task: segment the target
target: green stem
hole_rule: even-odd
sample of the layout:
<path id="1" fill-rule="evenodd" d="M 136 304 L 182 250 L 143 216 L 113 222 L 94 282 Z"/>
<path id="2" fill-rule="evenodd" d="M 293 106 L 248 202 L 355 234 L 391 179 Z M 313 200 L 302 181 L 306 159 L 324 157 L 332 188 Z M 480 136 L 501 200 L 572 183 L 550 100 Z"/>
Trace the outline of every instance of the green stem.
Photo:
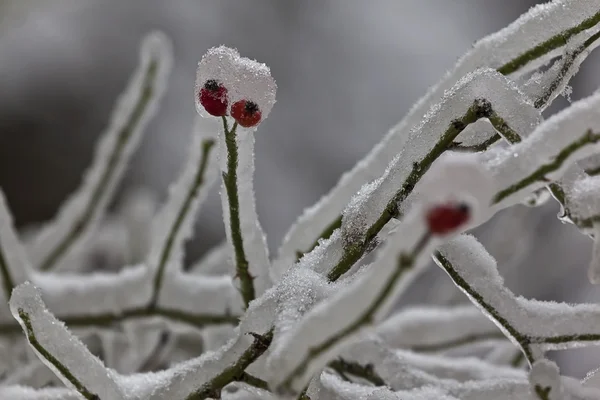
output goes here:
<path id="1" fill-rule="evenodd" d="M 558 170 L 567 159 L 571 155 L 586 145 L 598 142 L 600 139 L 600 134 L 595 134 L 589 129 L 581 138 L 573 142 L 559 152 L 550 163 L 541 166 L 528 176 L 500 191 L 494 196 L 492 204 L 496 204 L 509 196 L 538 181 L 547 182 L 545 175 L 554 171 Z"/>
<path id="2" fill-rule="evenodd" d="M 202 185 L 204 184 L 210 153 L 215 143 L 214 139 L 206 139 L 202 141 L 202 153 L 196 174 L 193 183 L 190 187 L 183 203 L 174 222 L 170 229 L 167 237 L 161 252 L 160 259 L 154 280 L 153 291 L 153 295 L 150 303 L 153 307 L 157 303 L 161 288 L 165 270 L 169 259 L 177 236 L 185 219 L 188 214 L 193 201 L 197 196 Z"/>
<path id="3" fill-rule="evenodd" d="M 475 290 L 471 286 L 456 270 L 452 265 L 449 260 L 440 253 L 436 251 L 434 258 L 439 265 L 443 268 L 457 286 L 463 290 L 469 297 L 487 312 L 489 316 L 495 320 L 497 324 L 503 327 L 506 332 L 519 344 L 527 360 L 532 364 L 535 360 L 530 347 L 530 341 L 528 337 L 522 334 L 512 325 L 490 304 L 484 299 L 482 295 Z"/>
<path id="4" fill-rule="evenodd" d="M 269 347 L 273 339 L 273 330 L 271 330 L 263 335 L 254 335 L 254 340 L 252 345 L 245 351 L 241 355 L 235 363 L 226 368 L 220 373 L 193 393 L 188 396 L 185 400 L 204 400 L 210 397 L 215 397 L 215 394 L 220 395 L 222 389 L 227 385 L 235 381 L 239 381 L 244 379 L 248 376 L 245 372 L 246 368 L 259 358 Z"/>
<path id="5" fill-rule="evenodd" d="M 492 125 L 503 138 L 510 143 L 513 144 L 521 142 L 521 138 L 519 134 L 511 128 L 503 118 L 498 115 L 496 111 L 492 110 L 488 119 Z"/>
<path id="6" fill-rule="evenodd" d="M 529 63 L 560 47 L 565 46 L 570 38 L 575 35 L 596 25 L 600 22 L 600 11 L 591 17 L 583 21 L 579 24 L 558 34 L 529 50 L 523 53 L 507 63 L 499 67 L 497 71 L 504 75 L 512 74 L 522 68 Z"/>
<path id="7" fill-rule="evenodd" d="M 502 137 L 497 133 L 491 136 L 491 137 L 480 143 L 472 145 L 463 145 L 459 142 L 453 142 L 448 149 L 449 150 L 465 152 L 481 152 L 487 150 L 490 146 L 499 141 Z"/>
<path id="8" fill-rule="evenodd" d="M 370 306 L 353 322 L 341 331 L 315 346 L 311 347 L 305 357 L 300 361 L 295 369 L 290 372 L 285 380 L 281 384 L 283 388 L 290 389 L 293 379 L 304 372 L 311 361 L 337 344 L 342 340 L 353 334 L 366 325 L 374 323 L 375 314 L 382 306 L 387 299 L 397 283 L 414 265 L 415 259 L 423 251 L 430 239 L 428 232 L 416 245 L 410 253 L 401 253 L 398 258 L 398 264 L 387 283 L 381 290 Z"/>
<path id="9" fill-rule="evenodd" d="M 370 382 L 375 386 L 387 386 L 384 380 L 376 372 L 372 364 L 363 365 L 355 362 L 350 362 L 340 358 L 329 363 L 328 366 L 341 375 L 349 374 L 361 378 Z"/>
<path id="10" fill-rule="evenodd" d="M 243 372 L 238 380 L 239 382 L 243 382 L 251 386 L 267 391 L 269 390 L 268 383 L 265 381 L 259 378 L 245 372 Z"/>
<path id="11" fill-rule="evenodd" d="M 109 313 L 93 315 L 70 316 L 62 318 L 60 316 L 56 317 L 72 328 L 87 328 L 91 327 L 102 328 L 112 328 L 117 324 L 133 319 L 160 317 L 175 322 L 183 323 L 198 328 L 202 328 L 209 325 L 229 324 L 234 325 L 238 322 L 239 317 L 232 315 L 200 314 L 195 314 L 183 312 L 178 310 L 155 307 L 143 307 L 139 308 L 126 309 L 117 314 Z M 20 332 L 20 328 L 18 324 L 0 324 L 0 335 L 10 335 Z"/>
<path id="12" fill-rule="evenodd" d="M 236 140 L 237 121 L 229 131 L 227 120 L 224 115 L 222 118 L 223 122 L 225 141 L 227 152 L 227 172 L 222 174 L 229 204 L 230 224 L 231 237 L 235 253 L 236 267 L 236 275 L 240 282 L 240 290 L 246 309 L 250 302 L 255 299 L 255 291 L 253 283 L 253 278 L 249 271 L 249 264 L 245 253 L 241 228 L 239 206 L 239 202 L 237 180 L 238 154 L 238 148 Z"/>
<path id="13" fill-rule="evenodd" d="M 35 350 L 50 363 L 54 366 L 61 375 L 67 379 L 84 398 L 90 400 L 100 400 L 99 396 L 90 392 L 70 371 L 67 367 L 63 364 L 39 343 L 32 326 L 30 316 L 23 309 L 19 309 L 18 312 L 20 318 L 25 326 L 28 341 Z"/>
<path id="14" fill-rule="evenodd" d="M 45 271 L 51 270 L 61 258 L 65 255 L 68 250 L 88 227 L 104 198 L 105 193 L 114 177 L 126 146 L 133 133 L 137 127 L 143 116 L 154 95 L 157 73 L 159 68 L 158 61 L 154 60 L 149 63 L 148 68 L 145 72 L 141 91 L 133 110 L 126 123 L 121 129 L 118 134 L 115 146 L 112 151 L 106 167 L 102 172 L 101 177 L 94 189 L 86 206 L 83 212 L 75 221 L 71 228 L 48 255 L 41 261 L 39 269 Z"/>
<path id="15" fill-rule="evenodd" d="M 398 218 L 400 213 L 398 205 L 405 200 L 422 177 L 429 169 L 433 163 L 453 142 L 456 137 L 469 125 L 480 119 L 490 117 L 492 110 L 491 104 L 486 99 L 476 99 L 473 104 L 461 118 L 453 121 L 439 140 L 420 162 L 415 163 L 411 172 L 400 189 L 390 200 L 377 221 L 367 229 L 362 242 L 346 245 L 341 258 L 328 274 L 329 281 L 335 281 L 350 269 L 363 255 L 382 228 L 393 218 Z"/>
<path id="16" fill-rule="evenodd" d="M 569 54 L 565 54 L 562 59 L 563 64 L 557 76 L 546 89 L 539 98 L 535 100 L 534 105 L 536 108 L 540 108 L 546 105 L 553 94 L 561 84 L 564 78 L 575 62 L 576 58 L 595 42 L 600 38 L 600 31 L 588 38 L 588 39 Z"/>

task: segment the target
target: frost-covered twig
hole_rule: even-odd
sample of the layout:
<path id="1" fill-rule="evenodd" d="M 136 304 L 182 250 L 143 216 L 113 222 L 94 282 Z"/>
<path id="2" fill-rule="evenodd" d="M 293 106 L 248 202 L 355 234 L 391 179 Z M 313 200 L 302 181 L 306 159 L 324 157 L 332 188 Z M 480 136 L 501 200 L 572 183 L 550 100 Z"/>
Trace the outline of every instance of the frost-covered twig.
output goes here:
<path id="1" fill-rule="evenodd" d="M 397 313 L 381 323 L 376 329 L 375 333 L 379 339 L 391 348 L 409 349 L 420 352 L 437 352 L 481 341 L 503 338 L 502 334 L 495 325 L 482 315 L 478 308 L 470 306 L 444 307 L 412 307 Z"/>
<path id="2" fill-rule="evenodd" d="M 238 161 L 238 150 L 236 140 L 236 131 L 238 126 L 237 122 L 229 129 L 226 117 L 223 117 L 223 127 L 227 152 L 227 172 L 223 172 L 223 180 L 226 191 L 229 204 L 230 231 L 235 254 L 236 276 L 240 281 L 240 291 L 246 308 L 255 297 L 255 291 L 253 282 L 254 278 L 249 272 L 249 264 L 245 252 L 240 223 L 239 206 L 239 199 L 237 187 L 238 183 L 237 173 Z"/>
<path id="3" fill-rule="evenodd" d="M 102 140 L 98 145 L 92 166 L 85 176 L 83 184 L 61 209 L 55 220 L 42 229 L 35 237 L 31 253 L 33 264 L 44 271 L 54 268 L 74 245 L 84 242 L 87 236 L 102 217 L 122 177 L 128 162 L 135 150 L 150 119 L 155 113 L 166 86 L 166 80 L 171 68 L 172 59 L 170 42 L 163 34 L 156 33 L 147 37 L 142 45 L 140 65 L 132 78 L 128 87 L 121 97 L 114 111 L 111 122 Z"/>
<path id="4" fill-rule="evenodd" d="M 147 264 L 156 270 L 153 285 L 153 296 L 150 303 L 155 305 L 159 297 L 166 269 L 171 265 L 172 273 L 181 272 L 183 263 L 183 248 L 184 240 L 191 235 L 192 224 L 201 202 L 207 194 L 216 176 L 216 162 L 210 161 L 212 152 L 216 139 L 216 132 L 206 135 L 199 129 L 192 142 L 192 153 L 188 164 L 192 167 L 183 172 L 179 182 L 172 189 L 172 193 L 168 202 L 155 221 L 156 243 L 152 243 L 153 253 L 150 254 Z M 164 225 L 169 222 L 169 228 L 165 231 Z M 168 234 L 163 239 L 164 231 Z"/>
<path id="5" fill-rule="evenodd" d="M 436 254 L 434 258 L 440 267 L 445 270 L 454 282 L 488 317 L 492 319 L 505 334 L 517 345 L 521 348 L 530 363 L 536 362 L 546 350 L 587 345 L 600 342 L 600 331 L 594 321 L 600 321 L 600 308 L 590 305 L 578 305 L 556 304 L 526 300 L 516 296 L 505 287 L 496 269 L 495 261 L 472 236 L 462 236 L 439 248 L 440 252 Z"/>

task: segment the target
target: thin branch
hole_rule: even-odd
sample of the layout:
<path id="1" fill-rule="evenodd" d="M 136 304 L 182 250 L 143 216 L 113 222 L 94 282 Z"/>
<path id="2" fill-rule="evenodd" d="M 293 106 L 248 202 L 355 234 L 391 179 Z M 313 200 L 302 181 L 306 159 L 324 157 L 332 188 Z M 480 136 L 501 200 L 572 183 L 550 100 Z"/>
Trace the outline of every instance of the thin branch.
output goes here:
<path id="1" fill-rule="evenodd" d="M 563 64 L 557 76 L 540 96 L 540 97 L 535 100 L 534 105 L 536 108 L 540 108 L 544 107 L 562 82 L 568 72 L 573 66 L 577 57 L 581 54 L 597 40 L 600 38 L 600 30 L 571 52 L 564 55 L 562 59 Z"/>
<path id="2" fill-rule="evenodd" d="M 438 262 L 454 282 L 460 288 L 492 317 L 507 332 L 518 342 L 525 356 L 532 365 L 535 360 L 532 352 L 530 348 L 530 342 L 527 336 L 523 335 L 502 316 L 498 312 L 494 307 L 485 300 L 481 294 L 474 290 L 471 286 L 458 272 L 452 265 L 449 260 L 437 251 L 434 255 L 434 259 Z"/>
<path id="3" fill-rule="evenodd" d="M 202 153 L 194 181 L 188 192 L 184 202 L 181 207 L 176 218 L 171 227 L 161 252 L 159 263 L 153 284 L 153 295 L 150 303 L 154 306 L 157 303 L 161 288 L 165 269 L 171 254 L 176 237 L 189 211 L 193 201 L 196 198 L 201 187 L 205 181 L 205 176 L 211 151 L 215 143 L 214 139 L 206 139 L 202 141 Z"/>
<path id="4" fill-rule="evenodd" d="M 600 166 L 598 166 L 598 167 L 586 169 L 585 172 L 587 175 L 591 176 L 595 176 L 600 174 Z"/>
<path id="5" fill-rule="evenodd" d="M 90 392 L 70 371 L 70 370 L 44 348 L 38 341 L 34 332 L 29 315 L 24 310 L 20 309 L 18 311 L 19 316 L 25 325 L 27 338 L 32 347 L 44 358 L 55 367 L 58 372 L 67 379 L 84 398 L 90 400 L 100 400 L 99 396 Z"/>
<path id="6" fill-rule="evenodd" d="M 387 386 L 385 382 L 377 373 L 373 365 L 371 364 L 364 365 L 354 362 L 350 362 L 340 358 L 329 363 L 328 366 L 334 370 L 343 377 L 346 373 L 363 379 L 368 381 L 375 386 Z"/>
<path id="7" fill-rule="evenodd" d="M 492 145 L 499 141 L 502 137 L 496 132 L 494 135 L 482 142 L 477 144 L 471 145 L 464 145 L 460 142 L 454 142 L 449 146 L 448 150 L 464 152 L 481 152 L 486 150 Z"/>
<path id="8" fill-rule="evenodd" d="M 129 320 L 144 318 L 160 317 L 169 320 L 200 328 L 210 325 L 229 324 L 234 325 L 238 323 L 239 316 L 229 315 L 194 314 L 183 312 L 177 310 L 158 307 L 149 308 L 147 307 L 127 309 L 115 314 L 111 313 L 94 315 L 68 316 L 64 317 L 56 316 L 71 328 L 112 328 L 119 324 Z M 0 335 L 10 335 L 19 333 L 21 329 L 19 325 L 15 323 L 13 324 L 0 324 Z"/>
<path id="9" fill-rule="evenodd" d="M 592 28 L 600 22 L 600 11 L 591 17 L 583 21 L 578 25 L 564 31 L 552 37 L 503 65 L 498 68 L 497 71 L 504 75 L 508 75 L 518 71 L 520 69 L 529 63 L 560 47 L 565 46 L 570 38 L 585 30 Z"/>
<path id="10" fill-rule="evenodd" d="M 413 190 L 419 181 L 439 156 L 444 153 L 458 135 L 469 125 L 482 118 L 486 118 L 491 115 L 492 109 L 490 102 L 484 99 L 476 99 L 462 117 L 453 121 L 439 140 L 420 162 L 415 163 L 411 172 L 400 189 L 389 201 L 379 218 L 367 230 L 361 243 L 345 246 L 343 255 L 338 262 L 330 271 L 327 276 L 330 281 L 335 281 L 345 273 L 362 257 L 381 230 L 392 218 L 398 218 L 400 214 L 399 204 L 403 202 Z"/>
<path id="11" fill-rule="evenodd" d="M 555 156 L 553 161 L 540 167 L 528 176 L 500 191 L 494 196 L 492 204 L 497 204 L 505 198 L 535 182 L 547 182 L 545 175 L 559 169 L 569 156 L 586 145 L 595 143 L 600 141 L 600 134 L 595 134 L 589 129 L 581 138 L 573 142 L 563 149 Z"/>
<path id="12" fill-rule="evenodd" d="M 252 345 L 245 351 L 242 354 L 236 362 L 228 367 L 196 391 L 189 395 L 185 400 L 204 400 L 210 397 L 214 397 L 215 392 L 220 394 L 222 389 L 227 385 L 235 381 L 239 381 L 246 376 L 245 369 L 260 357 L 269 347 L 273 339 L 273 330 L 271 330 L 263 335 L 254 334 L 254 340 Z"/>
<path id="13" fill-rule="evenodd" d="M 152 100 L 154 96 L 155 90 L 156 79 L 159 68 L 159 61 L 152 60 L 144 74 L 144 78 L 141 92 L 133 110 L 124 126 L 121 128 L 105 169 L 102 172 L 101 177 L 93 191 L 82 213 L 75 221 L 71 228 L 55 247 L 40 263 L 40 270 L 45 271 L 52 269 L 85 230 L 93 219 L 100 205 L 106 191 L 110 185 L 112 179 L 117 171 L 117 167 L 128 142 L 141 120 Z"/>
<path id="14" fill-rule="evenodd" d="M 355 333 L 361 328 L 374 322 L 375 315 L 380 308 L 385 302 L 399 280 L 414 266 L 416 257 L 420 255 L 431 239 L 429 232 L 427 232 L 409 253 L 399 253 L 397 265 L 386 284 L 368 308 L 355 320 L 341 331 L 325 340 L 318 345 L 311 347 L 302 360 L 298 362 L 296 368 L 293 369 L 281 383 L 282 388 L 290 389 L 293 381 L 295 377 L 302 374 L 306 369 L 311 360 L 317 357 L 339 343 L 339 342 Z"/>
<path id="15" fill-rule="evenodd" d="M 236 267 L 236 276 L 240 281 L 240 290 L 246 309 L 255 296 L 255 291 L 252 277 L 249 271 L 249 264 L 245 253 L 240 220 L 237 174 L 238 160 L 238 148 L 236 140 L 237 121 L 229 131 L 227 117 L 222 116 L 223 123 L 225 142 L 227 149 L 227 172 L 223 174 L 223 180 L 226 191 L 229 204 L 229 216 L 230 222 L 231 238 L 235 253 Z"/>
<path id="16" fill-rule="evenodd" d="M 499 331 L 495 332 L 491 332 L 466 336 L 455 340 L 424 345 L 414 346 L 410 347 L 411 350 L 422 353 L 443 351 L 483 341 L 505 339 L 505 336 Z"/>
<path id="17" fill-rule="evenodd" d="M 237 380 L 238 382 L 242 382 L 254 387 L 264 390 L 268 391 L 269 390 L 268 383 L 265 381 L 246 372 L 243 372 Z"/>

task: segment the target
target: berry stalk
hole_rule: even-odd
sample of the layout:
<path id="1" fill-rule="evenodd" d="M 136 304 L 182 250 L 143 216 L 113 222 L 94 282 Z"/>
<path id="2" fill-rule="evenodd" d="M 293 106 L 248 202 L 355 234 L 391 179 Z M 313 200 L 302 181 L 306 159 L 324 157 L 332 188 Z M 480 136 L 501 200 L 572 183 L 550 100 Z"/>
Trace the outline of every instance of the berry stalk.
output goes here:
<path id="1" fill-rule="evenodd" d="M 240 292 L 246 308 L 255 297 L 255 290 L 252 277 L 249 271 L 249 264 L 245 253 L 241 229 L 237 180 L 238 150 L 236 139 L 237 122 L 235 122 L 230 131 L 226 116 L 222 116 L 226 148 L 227 148 L 227 172 L 223 172 L 223 180 L 227 195 L 229 206 L 229 217 L 232 244 L 233 243 L 235 258 L 236 276 L 240 281 Z"/>

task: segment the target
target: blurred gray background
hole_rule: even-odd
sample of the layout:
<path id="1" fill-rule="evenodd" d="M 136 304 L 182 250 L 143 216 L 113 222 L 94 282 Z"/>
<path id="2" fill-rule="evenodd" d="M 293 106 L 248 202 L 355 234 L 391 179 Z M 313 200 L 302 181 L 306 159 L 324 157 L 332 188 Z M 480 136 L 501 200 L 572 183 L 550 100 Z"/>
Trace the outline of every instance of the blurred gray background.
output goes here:
<path id="1" fill-rule="evenodd" d="M 105 126 L 114 101 L 123 88 L 137 61 L 139 43 L 144 33 L 159 28 L 173 38 L 176 60 L 169 90 L 119 193 L 135 187 L 149 187 L 162 199 L 169 182 L 175 177 L 186 154 L 186 145 L 194 115 L 193 88 L 196 64 L 207 48 L 221 44 L 238 48 L 241 54 L 269 64 L 279 87 L 276 106 L 257 134 L 256 184 L 258 211 L 273 251 L 302 208 L 312 205 L 337 179 L 370 149 L 476 40 L 505 26 L 537 2 L 530 0 L 321 0 L 317 1 L 239 0 L 0 0 L 0 184 L 20 226 L 51 218 L 62 200 L 79 185 L 81 174 L 90 161 L 95 140 Z M 552 202 L 539 209 L 516 208 L 503 213 L 478 232 L 498 260 L 511 289 L 520 294 L 545 299 L 576 301 L 600 299 L 600 291 L 587 282 L 586 273 L 592 241 L 556 220 L 557 205 Z M 198 222 L 196 239 L 188 248 L 193 259 L 224 237 L 216 190 Z M 589 94 L 600 85 L 599 54 L 590 56 L 574 82 L 574 100 Z M 580 375 L 600 365 L 600 352 L 573 351 L 571 357 L 563 360 L 564 372 Z M 444 278 L 436 268 L 421 283 L 422 287 Z M 438 301 L 436 290 L 427 301 Z"/>

